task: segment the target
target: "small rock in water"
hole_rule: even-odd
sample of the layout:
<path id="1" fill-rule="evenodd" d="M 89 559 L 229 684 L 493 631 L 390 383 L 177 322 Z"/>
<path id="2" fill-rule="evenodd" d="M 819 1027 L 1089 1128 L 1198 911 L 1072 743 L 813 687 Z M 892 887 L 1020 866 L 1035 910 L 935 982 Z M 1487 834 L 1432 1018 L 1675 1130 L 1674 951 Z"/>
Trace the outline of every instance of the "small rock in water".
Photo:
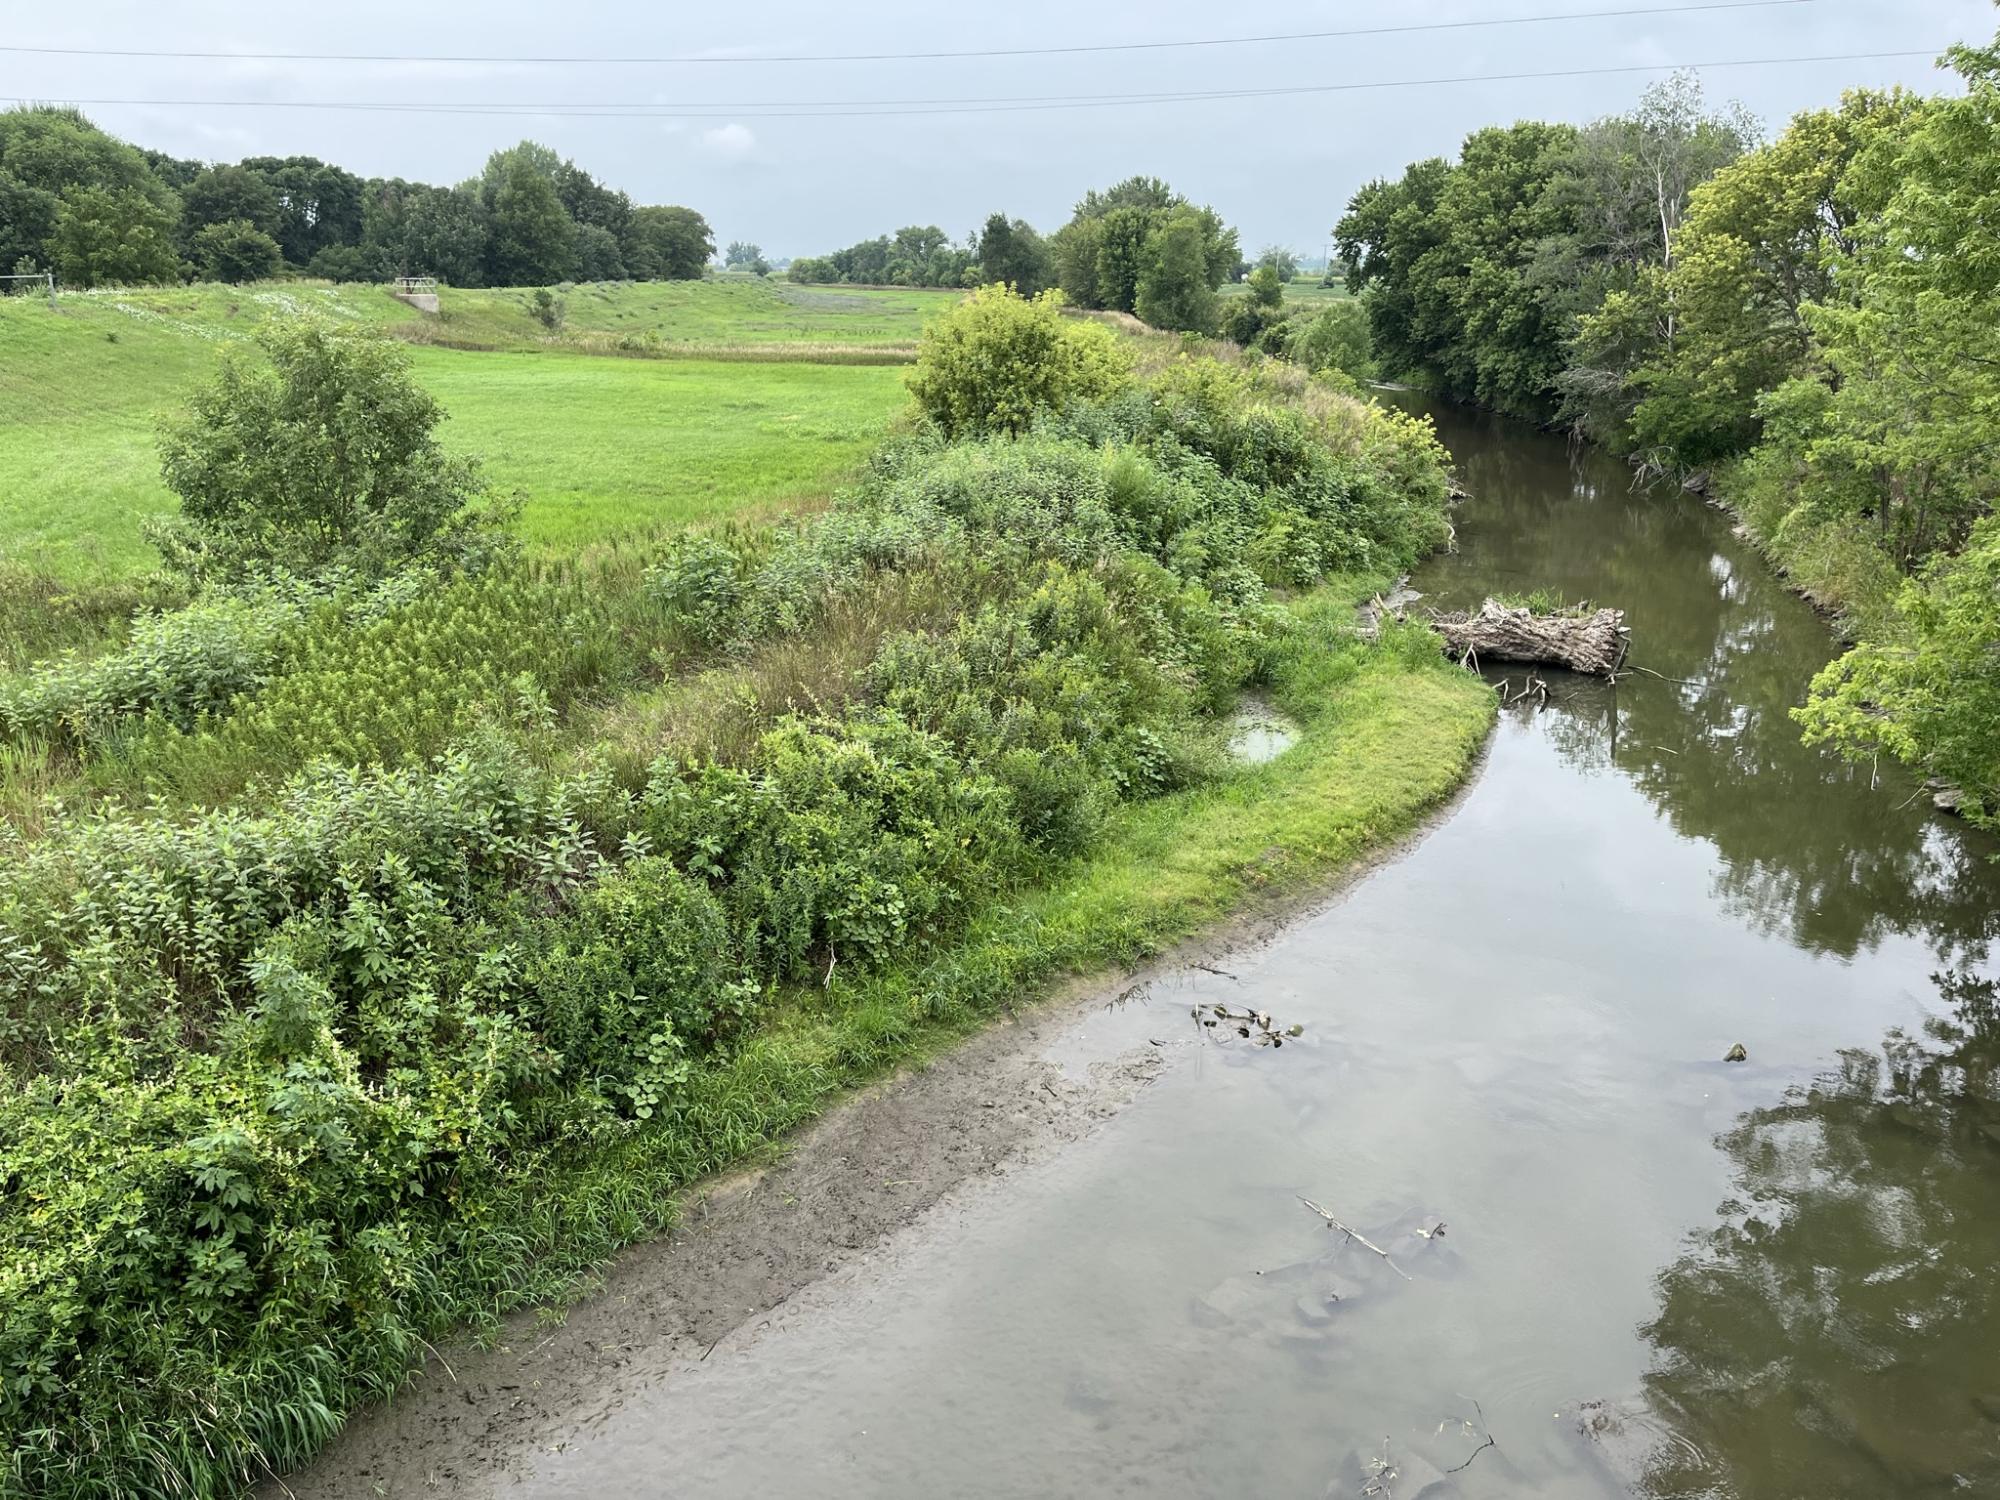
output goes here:
<path id="1" fill-rule="evenodd" d="M 1739 1043 L 1732 1046 L 1724 1056 L 1724 1062 L 1742 1062 L 1747 1061 L 1747 1050 L 1743 1044 Z"/>

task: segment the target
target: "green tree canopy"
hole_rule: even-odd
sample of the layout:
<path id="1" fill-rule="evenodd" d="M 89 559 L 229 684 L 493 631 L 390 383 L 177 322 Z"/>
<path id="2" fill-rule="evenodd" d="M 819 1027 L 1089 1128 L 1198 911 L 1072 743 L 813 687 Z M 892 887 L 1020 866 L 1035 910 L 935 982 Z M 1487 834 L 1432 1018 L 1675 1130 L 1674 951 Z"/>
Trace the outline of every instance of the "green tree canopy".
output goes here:
<path id="1" fill-rule="evenodd" d="M 526 286 L 573 279 L 578 266 L 577 227 L 563 207 L 552 180 L 524 156 L 517 155 L 503 167 L 501 179 L 490 199 L 490 232 L 487 245 L 487 272 L 490 283 L 503 286 Z"/>
<path id="2" fill-rule="evenodd" d="M 337 246 L 358 246 L 362 240 L 364 182 L 353 173 L 311 156 L 246 158 L 241 165 L 262 177 L 276 193 L 279 209 L 279 223 L 276 234 L 287 262 L 306 266 L 320 251 Z"/>
<path id="3" fill-rule="evenodd" d="M 1214 293 L 1235 271 L 1241 257 L 1238 237 L 1212 209 L 1196 207 L 1157 178 L 1133 177 L 1102 192 L 1091 190 L 1077 205 L 1071 220 L 1055 235 L 1051 246 L 1057 280 L 1068 300 L 1080 307 L 1146 314 L 1140 308 L 1142 282 L 1146 284 L 1148 305 L 1168 321 L 1161 326 L 1213 333 L 1216 309 Z M 1156 246 L 1151 241 L 1162 234 L 1170 237 Z"/>
<path id="4" fill-rule="evenodd" d="M 671 206 L 644 206 L 635 210 L 622 247 L 630 273 L 639 279 L 680 280 L 699 279 L 715 252 L 714 237 L 704 217 L 690 208 Z"/>
<path id="5" fill-rule="evenodd" d="M 976 239 L 974 252 L 982 279 L 989 283 L 997 282 L 1009 285 L 1024 296 L 1035 296 L 1053 284 L 1053 262 L 1047 243 L 1039 233 L 1023 219 L 1010 219 L 1002 212 L 989 215 Z"/>
<path id="6" fill-rule="evenodd" d="M 189 250 L 197 279 L 234 283 L 241 283 L 274 277 L 282 268 L 282 253 L 276 240 L 245 218 L 205 224 L 194 236 Z"/>
<path id="7" fill-rule="evenodd" d="M 147 246 L 136 251 L 77 238 L 86 223 L 114 237 L 122 220 L 115 215 L 119 205 L 131 208 L 135 232 L 145 238 L 163 215 L 170 224 L 179 216 L 179 200 L 140 151 L 95 127 L 77 110 L 34 106 L 0 111 L 0 263 L 10 267 L 25 259 L 38 266 L 58 269 L 66 278 L 85 285 L 97 280 L 142 280 L 174 275 L 177 263 Z M 91 278 L 59 268 L 55 239 L 65 194 L 87 190 L 111 195 L 78 200 L 89 207 L 73 208 L 63 253 L 70 267 L 120 267 L 120 274 Z M 147 268 L 145 275 L 124 274 L 135 267 Z"/>
<path id="8" fill-rule="evenodd" d="M 283 226 L 284 215 L 277 189 L 260 173 L 242 165 L 217 165 L 204 170 L 182 192 L 182 240 L 189 248 L 204 226 L 235 221 L 246 221 L 274 240 Z"/>
<path id="9" fill-rule="evenodd" d="M 64 284 L 83 287 L 117 284 L 138 284 L 179 279 L 183 266 L 174 244 L 174 210 L 141 189 L 82 187 L 69 189 L 60 197 L 54 229 L 45 249 L 53 269 Z"/>

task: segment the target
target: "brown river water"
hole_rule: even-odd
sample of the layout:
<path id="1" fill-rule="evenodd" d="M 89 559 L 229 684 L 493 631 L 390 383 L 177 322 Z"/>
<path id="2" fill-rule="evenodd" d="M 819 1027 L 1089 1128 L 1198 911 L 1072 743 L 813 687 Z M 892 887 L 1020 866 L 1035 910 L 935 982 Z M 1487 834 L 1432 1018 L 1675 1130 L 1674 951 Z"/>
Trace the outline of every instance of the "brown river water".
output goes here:
<path id="1" fill-rule="evenodd" d="M 2000 965 L 2000 872 L 1993 843 L 1934 813 L 1909 778 L 1803 747 L 1787 714 L 1833 649 L 1825 626 L 1732 535 L 1726 516 L 1679 492 L 1634 493 L 1619 464 L 1495 418 L 1436 411 L 1472 496 L 1458 514 L 1459 548 L 1413 580 L 1440 607 L 1541 587 L 1627 609 L 1640 672 L 1609 686 L 1552 674 L 1549 706 L 1507 709 L 1473 785 L 1426 839 L 1252 951 L 1178 973 L 1062 1032 L 1050 1055 L 1071 1070 L 1166 1039 L 1155 1081 L 1083 1139 L 967 1185 L 853 1267 L 672 1370 L 565 1442 L 521 1457 L 504 1494 L 626 1496 L 1693 1497 L 1782 1500 L 2000 1494 Z M 1305 1031 L 1281 1050 L 1218 1042 L 1188 1011 L 1216 1003 L 1260 1008 Z M 1304 1194 L 1386 1254 L 1326 1227 Z"/>

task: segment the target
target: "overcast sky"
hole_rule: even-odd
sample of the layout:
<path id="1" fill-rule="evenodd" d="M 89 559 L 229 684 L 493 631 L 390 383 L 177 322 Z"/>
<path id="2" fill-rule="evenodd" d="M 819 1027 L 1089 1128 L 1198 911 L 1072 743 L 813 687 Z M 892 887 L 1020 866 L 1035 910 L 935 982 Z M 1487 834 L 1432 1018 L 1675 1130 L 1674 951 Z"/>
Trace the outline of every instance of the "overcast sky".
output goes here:
<path id="1" fill-rule="evenodd" d="M 1054 56 L 790 63 L 742 62 L 588 65 L 244 60 L 242 53 L 636 57 L 909 52 L 1170 41 L 1643 7 L 1689 0 L 1403 0 L 1398 4 L 1167 0 L 1116 7 L 1034 0 L 965 7 L 898 1 L 841 6 L 806 0 L 672 6 L 635 0 L 431 0 L 430 4 L 249 5 L 210 0 L 76 0 L 57 6 L 12 5 L 0 44 L 221 52 L 217 59 L 38 56 L 0 50 L 0 96 L 47 100 L 233 100 L 688 109 L 700 119 L 532 117 L 153 103 L 83 103 L 100 125 L 134 142 L 187 157 L 314 154 L 363 174 L 455 183 L 475 173 L 489 150 L 527 135 L 549 144 L 639 201 L 687 203 L 707 214 L 720 239 L 752 239 L 776 256 L 816 253 L 908 223 L 935 222 L 959 237 L 995 207 L 1053 229 L 1083 191 L 1138 172 L 1162 176 L 1239 227 L 1247 250 L 1275 241 L 1312 256 L 1356 186 L 1423 156 L 1450 152 L 1469 129 L 1529 116 L 1580 122 L 1628 107 L 1655 74 L 1639 73 L 1076 108 L 838 118 L 773 118 L 774 107 L 793 104 L 1302 88 L 1408 79 L 1916 50 L 1924 56 L 1703 70 L 1711 97 L 1740 99 L 1771 125 L 1858 84 L 1941 88 L 1931 49 L 1991 38 L 2000 20 L 1989 0 L 1815 0 L 1760 8 L 1274 43 Z"/>

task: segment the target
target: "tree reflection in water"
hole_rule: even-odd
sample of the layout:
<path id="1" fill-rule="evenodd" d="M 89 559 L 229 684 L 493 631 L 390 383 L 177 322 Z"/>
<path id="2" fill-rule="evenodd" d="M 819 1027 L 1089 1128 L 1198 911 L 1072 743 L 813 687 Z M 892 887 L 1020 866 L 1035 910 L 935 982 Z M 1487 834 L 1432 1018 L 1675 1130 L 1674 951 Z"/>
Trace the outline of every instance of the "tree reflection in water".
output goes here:
<path id="1" fill-rule="evenodd" d="M 1845 1497 L 2000 1494 L 2000 1045 L 2000 984 L 1963 971 L 1933 975 L 1947 1010 L 1918 1037 L 1892 1032 L 1878 1051 L 1846 1053 L 1839 1069 L 1773 1107 L 1748 1112 L 1718 1143 L 1733 1162 L 1740 1198 L 1723 1206 L 1726 1222 L 1701 1236 L 1659 1279 L 1659 1314 L 1643 1331 L 1658 1356 L 1646 1386 L 1652 1412 L 1684 1442 L 1662 1445 L 1642 1479 L 1642 1492 L 1663 1499 L 1715 1495 L 1747 1500 L 1841 1500 Z"/>
<path id="2" fill-rule="evenodd" d="M 1596 449 L 1572 449 L 1519 425 L 1412 396 L 1402 404 L 1432 414 L 1473 495 L 1456 516 L 1463 550 L 1427 563 L 1415 581 L 1439 608 L 1475 607 L 1486 594 L 1543 590 L 1625 609 L 1633 632 L 1633 669 L 1615 686 L 1550 672 L 1555 701 L 1539 717 L 1548 740 L 1572 763 L 1588 770 L 1616 768 L 1683 836 L 1713 846 L 1716 899 L 1744 924 L 1818 952 L 1851 957 L 1894 933 L 1919 936 L 1943 964 L 1971 963 L 2000 932 L 2000 873 L 1987 865 L 2000 843 L 1931 817 L 1900 771 L 1882 776 L 1803 743 L 1790 712 L 1834 650 L 1833 637 L 1712 508 L 1669 487 L 1635 490 L 1625 466 Z"/>

